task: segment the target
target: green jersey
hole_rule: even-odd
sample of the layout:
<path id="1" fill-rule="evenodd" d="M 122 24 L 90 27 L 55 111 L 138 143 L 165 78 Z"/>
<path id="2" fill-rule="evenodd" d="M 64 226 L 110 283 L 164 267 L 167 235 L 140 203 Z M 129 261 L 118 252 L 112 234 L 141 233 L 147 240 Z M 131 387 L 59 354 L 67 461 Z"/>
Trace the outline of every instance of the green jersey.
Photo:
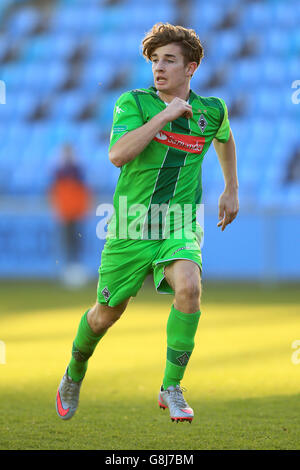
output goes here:
<path id="1" fill-rule="evenodd" d="M 191 119 L 181 117 L 169 123 L 159 131 L 153 139 L 137 157 L 122 166 L 114 195 L 114 205 L 115 213 L 108 226 L 108 236 L 115 234 L 116 238 L 164 239 L 191 222 L 195 227 L 197 205 L 201 204 L 202 190 L 202 161 L 214 137 L 221 142 L 227 142 L 230 135 L 230 128 L 226 104 L 222 99 L 214 97 L 203 98 L 190 91 L 189 103 L 192 107 L 193 115 Z M 160 99 L 155 88 L 133 90 L 122 94 L 115 104 L 109 149 L 125 134 L 143 125 L 166 108 L 167 104 Z"/>

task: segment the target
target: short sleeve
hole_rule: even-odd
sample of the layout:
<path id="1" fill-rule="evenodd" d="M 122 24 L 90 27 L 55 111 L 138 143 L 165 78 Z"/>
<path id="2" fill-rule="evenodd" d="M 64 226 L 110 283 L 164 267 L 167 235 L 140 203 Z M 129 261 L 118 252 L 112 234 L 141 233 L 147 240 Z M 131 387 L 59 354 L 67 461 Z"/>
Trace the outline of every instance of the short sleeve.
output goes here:
<path id="1" fill-rule="evenodd" d="M 118 99 L 115 105 L 113 115 L 113 122 L 111 131 L 109 149 L 124 135 L 128 132 L 133 130 L 143 125 L 144 124 L 142 116 L 137 104 L 135 98 L 131 92 L 126 92 Z"/>
<path id="2" fill-rule="evenodd" d="M 221 114 L 223 114 L 223 118 L 219 128 L 215 136 L 215 138 L 219 141 L 223 143 L 225 143 L 229 140 L 230 134 L 230 125 L 228 117 L 228 112 L 227 107 L 223 99 L 219 98 L 219 100 L 222 106 L 224 113 Z"/>

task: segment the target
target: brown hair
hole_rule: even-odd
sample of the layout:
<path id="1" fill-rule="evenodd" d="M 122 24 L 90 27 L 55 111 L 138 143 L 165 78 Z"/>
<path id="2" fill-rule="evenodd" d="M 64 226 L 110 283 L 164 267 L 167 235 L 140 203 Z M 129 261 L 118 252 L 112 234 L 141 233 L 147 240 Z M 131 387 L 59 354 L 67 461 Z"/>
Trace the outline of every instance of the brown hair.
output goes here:
<path id="1" fill-rule="evenodd" d="M 157 48 L 172 43 L 177 43 L 181 48 L 185 65 L 190 62 L 196 62 L 198 66 L 204 56 L 204 50 L 199 38 L 193 29 L 188 29 L 182 26 L 177 26 L 166 23 L 157 23 L 152 28 L 145 36 L 142 42 L 142 52 L 145 58 L 151 60 L 152 55 Z"/>

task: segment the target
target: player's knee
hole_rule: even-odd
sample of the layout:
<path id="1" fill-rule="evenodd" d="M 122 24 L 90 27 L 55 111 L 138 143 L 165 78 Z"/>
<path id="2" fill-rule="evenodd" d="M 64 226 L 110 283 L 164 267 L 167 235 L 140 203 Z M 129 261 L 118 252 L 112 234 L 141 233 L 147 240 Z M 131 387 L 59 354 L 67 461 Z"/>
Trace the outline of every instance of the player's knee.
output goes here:
<path id="1" fill-rule="evenodd" d="M 200 281 L 198 277 L 194 277 L 183 280 L 178 285 L 176 289 L 175 287 L 175 295 L 177 299 L 181 299 L 181 300 L 189 302 L 192 301 L 196 301 L 200 299 L 201 289 Z"/>
<path id="2" fill-rule="evenodd" d="M 120 317 L 121 315 L 110 317 L 106 315 L 100 315 L 96 317 L 95 317 L 91 326 L 91 327 L 95 334 L 100 334 L 104 333 L 107 329 L 111 328 L 114 324 Z"/>
<path id="3" fill-rule="evenodd" d="M 121 316 L 123 312 L 122 310 L 116 310 L 100 304 L 96 304 L 90 312 L 89 319 L 89 324 L 95 334 L 101 334 L 112 326 Z"/>

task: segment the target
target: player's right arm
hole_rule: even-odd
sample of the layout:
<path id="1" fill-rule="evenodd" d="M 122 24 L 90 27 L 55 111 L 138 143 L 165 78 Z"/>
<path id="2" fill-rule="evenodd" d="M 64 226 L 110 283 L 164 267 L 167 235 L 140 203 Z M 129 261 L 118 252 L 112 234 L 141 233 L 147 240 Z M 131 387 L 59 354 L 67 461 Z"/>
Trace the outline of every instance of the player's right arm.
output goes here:
<path id="1" fill-rule="evenodd" d="M 114 115 L 114 119 L 110 145 L 109 150 L 109 159 L 115 166 L 120 167 L 131 161 L 140 154 L 156 135 L 167 123 L 172 121 L 183 115 L 187 117 L 192 117 L 192 107 L 185 101 L 176 97 L 172 101 L 165 109 L 156 115 L 144 125 L 142 118 L 131 94 L 127 93 L 124 101 L 116 104 Z"/>

